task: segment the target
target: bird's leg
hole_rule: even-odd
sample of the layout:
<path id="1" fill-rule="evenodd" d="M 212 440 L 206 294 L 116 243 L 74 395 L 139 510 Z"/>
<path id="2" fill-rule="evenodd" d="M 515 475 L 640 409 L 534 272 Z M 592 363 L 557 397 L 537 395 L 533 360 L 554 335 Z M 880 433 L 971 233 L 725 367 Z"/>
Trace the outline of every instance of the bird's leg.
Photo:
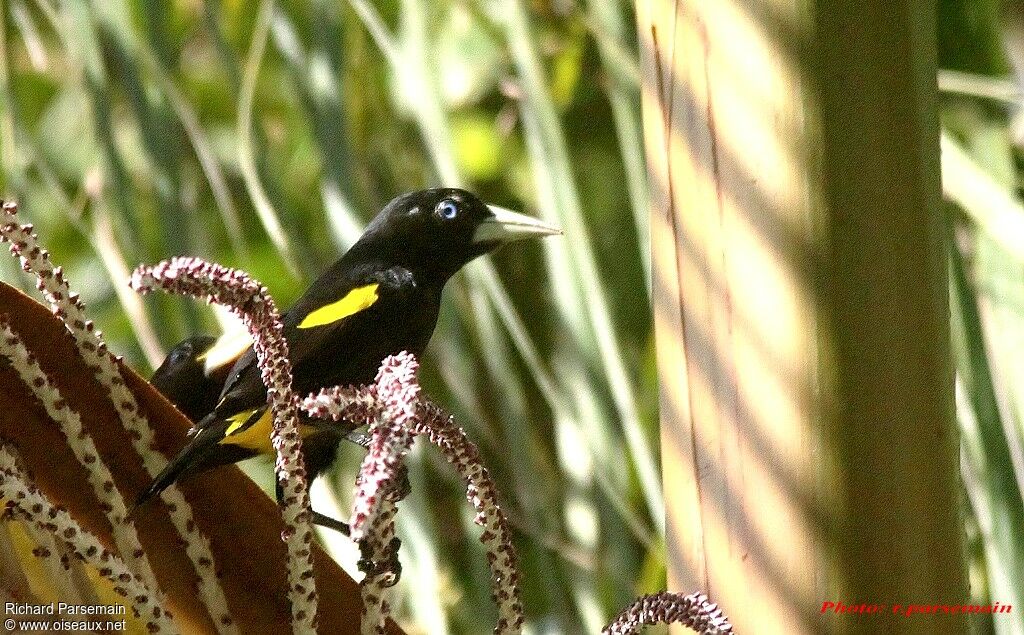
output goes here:
<path id="1" fill-rule="evenodd" d="M 350 529 L 348 524 L 330 517 L 310 508 L 310 521 L 316 525 L 334 530 L 346 536 L 350 536 Z M 278 504 L 281 505 L 283 498 L 283 490 L 280 481 L 276 481 L 275 486 L 276 496 Z"/>
<path id="2" fill-rule="evenodd" d="M 348 524 L 325 515 L 311 508 L 311 523 L 334 530 L 346 536 L 350 536 L 350 529 Z"/>

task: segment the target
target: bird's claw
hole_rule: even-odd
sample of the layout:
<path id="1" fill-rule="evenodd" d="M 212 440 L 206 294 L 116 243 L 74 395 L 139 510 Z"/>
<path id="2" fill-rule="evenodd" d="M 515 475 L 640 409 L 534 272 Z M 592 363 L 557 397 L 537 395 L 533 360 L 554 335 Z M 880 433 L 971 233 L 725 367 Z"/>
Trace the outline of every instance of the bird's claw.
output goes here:
<path id="1" fill-rule="evenodd" d="M 387 576 L 380 584 L 386 588 L 390 588 L 400 581 L 402 570 L 402 566 L 398 558 L 398 553 L 401 543 L 399 538 L 393 537 L 389 543 L 386 551 L 389 556 L 379 561 L 373 561 L 370 551 L 371 547 L 367 540 L 360 543 L 361 558 L 357 564 L 358 569 L 369 578 L 376 578 L 382 576 Z"/>

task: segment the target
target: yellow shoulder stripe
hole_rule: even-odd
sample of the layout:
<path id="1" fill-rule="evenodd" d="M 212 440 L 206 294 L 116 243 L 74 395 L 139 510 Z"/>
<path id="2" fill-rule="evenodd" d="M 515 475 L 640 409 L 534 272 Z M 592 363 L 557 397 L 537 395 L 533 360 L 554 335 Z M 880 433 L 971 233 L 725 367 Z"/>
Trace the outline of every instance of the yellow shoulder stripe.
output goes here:
<path id="1" fill-rule="evenodd" d="M 331 324 L 368 308 L 374 304 L 379 298 L 377 291 L 379 284 L 373 283 L 353 289 L 339 300 L 313 311 L 306 316 L 297 327 L 301 329 L 309 328 Z"/>

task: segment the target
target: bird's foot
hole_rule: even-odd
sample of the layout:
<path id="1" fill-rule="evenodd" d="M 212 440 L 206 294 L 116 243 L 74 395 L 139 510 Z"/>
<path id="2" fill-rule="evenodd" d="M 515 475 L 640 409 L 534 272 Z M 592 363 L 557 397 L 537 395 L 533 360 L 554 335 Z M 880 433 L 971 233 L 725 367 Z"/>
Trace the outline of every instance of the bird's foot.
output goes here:
<path id="1" fill-rule="evenodd" d="M 361 558 L 357 564 L 358 569 L 369 577 L 388 576 L 381 584 L 385 587 L 391 587 L 399 582 L 402 571 L 402 566 L 398 558 L 398 554 L 401 543 L 399 538 L 393 536 L 386 550 L 387 557 L 378 561 L 374 561 L 370 552 L 371 548 L 367 540 L 360 543 Z"/>

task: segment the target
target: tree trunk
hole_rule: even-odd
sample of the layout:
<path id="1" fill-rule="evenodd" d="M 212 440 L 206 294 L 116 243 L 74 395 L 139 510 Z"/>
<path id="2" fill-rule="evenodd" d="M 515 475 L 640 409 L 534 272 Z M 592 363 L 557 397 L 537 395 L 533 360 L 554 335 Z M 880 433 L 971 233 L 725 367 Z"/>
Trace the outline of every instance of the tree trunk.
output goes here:
<path id="1" fill-rule="evenodd" d="M 667 519 L 670 590 L 703 590 L 722 605 L 740 633 L 873 632 L 966 632 L 966 618 L 943 613 L 905 615 L 909 604 L 960 605 L 968 599 L 960 515 L 960 496 L 940 190 L 933 3 L 902 0 L 883 2 L 764 0 L 638 0 L 638 19 L 643 68 L 644 124 L 652 194 L 651 216 L 654 302 L 662 401 L 662 443 Z M 825 603 L 875 606 L 879 614 L 834 613 Z"/>

